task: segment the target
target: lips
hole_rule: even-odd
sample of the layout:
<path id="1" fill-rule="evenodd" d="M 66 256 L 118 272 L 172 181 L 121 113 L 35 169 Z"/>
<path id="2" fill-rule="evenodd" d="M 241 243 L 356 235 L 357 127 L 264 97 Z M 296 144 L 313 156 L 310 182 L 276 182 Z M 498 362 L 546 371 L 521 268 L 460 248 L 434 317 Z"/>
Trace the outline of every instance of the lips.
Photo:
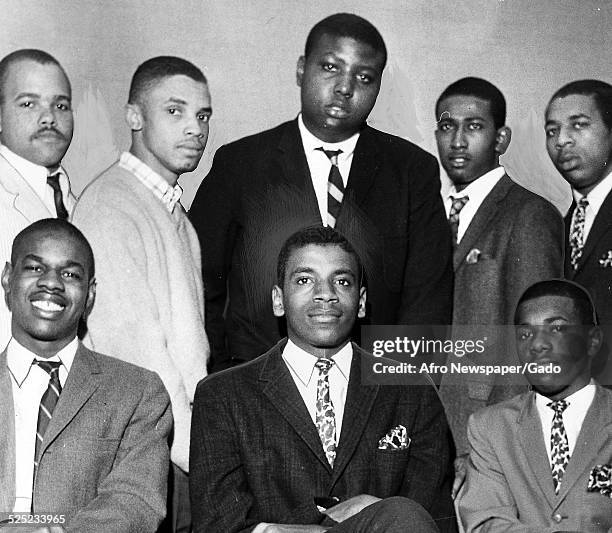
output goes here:
<path id="1" fill-rule="evenodd" d="M 447 158 L 452 168 L 462 168 L 467 165 L 470 160 L 469 156 L 466 154 L 452 154 Z"/>
<path id="2" fill-rule="evenodd" d="M 33 138 L 37 139 L 46 140 L 65 140 L 65 138 L 59 131 L 52 129 L 44 129 L 46 130 L 41 130 L 34 134 Z"/>
<path id="3" fill-rule="evenodd" d="M 338 321 L 342 314 L 341 312 L 335 309 L 317 309 L 311 310 L 308 314 L 309 318 L 319 323 L 332 323 Z"/>
<path id="4" fill-rule="evenodd" d="M 350 109 L 346 104 L 340 103 L 335 102 L 326 106 L 325 107 L 327 114 L 335 118 L 345 118 L 350 115 Z"/>
<path id="5" fill-rule="evenodd" d="M 32 297 L 30 301 L 32 306 L 44 316 L 53 316 L 64 311 L 66 307 L 66 303 L 59 297 L 52 295 L 37 295 Z"/>
<path id="6" fill-rule="evenodd" d="M 574 154 L 568 153 L 562 153 L 557 158 L 557 162 L 558 166 L 559 166 L 565 170 L 568 170 L 574 168 L 579 164 L 580 160 L 578 156 Z"/>

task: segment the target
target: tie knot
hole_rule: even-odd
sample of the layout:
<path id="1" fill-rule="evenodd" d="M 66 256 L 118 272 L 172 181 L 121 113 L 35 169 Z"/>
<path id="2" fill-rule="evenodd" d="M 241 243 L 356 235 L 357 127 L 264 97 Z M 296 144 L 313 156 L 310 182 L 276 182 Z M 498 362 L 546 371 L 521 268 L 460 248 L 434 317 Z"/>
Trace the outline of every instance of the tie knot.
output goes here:
<path id="1" fill-rule="evenodd" d="M 37 365 L 47 372 L 47 373 L 52 374 L 58 371 L 62 363 L 57 361 L 49 361 L 34 359 L 32 363 L 33 365 Z"/>
<path id="2" fill-rule="evenodd" d="M 328 373 L 330 369 L 335 363 L 334 359 L 324 358 L 320 357 L 322 358 L 318 358 L 317 362 L 315 363 L 315 367 L 319 370 L 320 374 L 324 375 Z"/>
<path id="3" fill-rule="evenodd" d="M 578 207 L 584 209 L 589 205 L 589 202 L 586 196 L 580 199 L 578 203 Z"/>
<path id="4" fill-rule="evenodd" d="M 468 201 L 470 197 L 466 196 L 456 197 L 450 196 L 451 202 L 451 207 L 450 211 L 449 216 L 456 215 L 461 211 Z"/>
<path id="5" fill-rule="evenodd" d="M 321 151 L 329 158 L 329 159 L 333 165 L 337 166 L 338 162 L 337 160 L 340 153 L 342 153 L 342 150 L 326 150 L 322 147 L 321 147 L 317 149 Z"/>
<path id="6" fill-rule="evenodd" d="M 54 190 L 58 190 L 61 191 L 60 183 L 59 182 L 60 175 L 59 173 L 55 173 L 55 174 L 47 176 L 47 182 Z"/>
<path id="7" fill-rule="evenodd" d="M 555 411 L 556 414 L 562 414 L 568 406 L 570 404 L 564 400 L 556 400 L 558 401 L 553 401 L 547 404 L 551 409 Z"/>

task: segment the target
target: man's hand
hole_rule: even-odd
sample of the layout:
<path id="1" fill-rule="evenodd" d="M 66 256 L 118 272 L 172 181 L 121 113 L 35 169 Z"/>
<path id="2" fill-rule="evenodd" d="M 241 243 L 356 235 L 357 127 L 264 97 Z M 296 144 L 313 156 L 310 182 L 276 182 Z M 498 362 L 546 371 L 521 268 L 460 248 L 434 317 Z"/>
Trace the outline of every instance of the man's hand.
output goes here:
<path id="1" fill-rule="evenodd" d="M 467 465 L 469 458 L 469 454 L 464 454 L 456 458 L 454 462 L 455 477 L 452 488 L 452 498 L 455 499 L 465 480 L 466 475 L 467 471 Z"/>
<path id="2" fill-rule="evenodd" d="M 324 511 L 323 513 L 338 523 L 342 522 L 358 513 L 366 507 L 381 500 L 380 498 L 366 494 L 362 494 L 348 499 Z"/>
<path id="3" fill-rule="evenodd" d="M 323 533 L 328 530 L 322 526 L 318 525 L 304 525 L 282 524 L 268 524 L 263 531 L 263 533 Z"/>

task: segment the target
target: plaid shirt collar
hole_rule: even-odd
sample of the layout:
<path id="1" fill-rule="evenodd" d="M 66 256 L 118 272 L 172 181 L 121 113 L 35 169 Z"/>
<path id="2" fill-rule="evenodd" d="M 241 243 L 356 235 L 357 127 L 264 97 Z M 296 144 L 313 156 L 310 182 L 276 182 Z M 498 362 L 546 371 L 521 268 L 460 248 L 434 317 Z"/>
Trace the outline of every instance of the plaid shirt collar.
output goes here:
<path id="1" fill-rule="evenodd" d="M 159 199 L 170 213 L 173 213 L 175 206 L 179 201 L 183 192 L 182 188 L 178 184 L 173 187 L 157 173 L 135 156 L 128 152 L 123 152 L 120 157 L 119 162 L 120 167 L 130 172 Z"/>

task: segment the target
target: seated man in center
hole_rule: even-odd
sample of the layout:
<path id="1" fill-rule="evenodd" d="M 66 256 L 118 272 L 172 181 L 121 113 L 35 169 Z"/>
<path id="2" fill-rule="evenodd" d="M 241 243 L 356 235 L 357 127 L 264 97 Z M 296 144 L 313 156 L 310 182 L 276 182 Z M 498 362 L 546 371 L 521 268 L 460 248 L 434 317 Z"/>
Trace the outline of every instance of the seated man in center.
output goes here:
<path id="1" fill-rule="evenodd" d="M 362 373 L 377 360 L 350 342 L 350 333 L 356 318 L 364 316 L 366 297 L 361 262 L 346 238 L 330 227 L 313 227 L 296 232 L 282 246 L 277 265 L 278 284 L 271 290 L 274 315 L 286 318 L 288 336 L 264 355 L 244 365 L 215 374 L 201 381 L 196 392 L 193 414 L 190 465 L 190 491 L 195 532 L 357 532 L 439 531 L 427 511 L 451 497 L 441 486 L 449 465 L 448 430 L 443 410 L 433 386 L 363 386 Z M 399 435 L 394 448 L 384 445 L 395 432 Z"/>

